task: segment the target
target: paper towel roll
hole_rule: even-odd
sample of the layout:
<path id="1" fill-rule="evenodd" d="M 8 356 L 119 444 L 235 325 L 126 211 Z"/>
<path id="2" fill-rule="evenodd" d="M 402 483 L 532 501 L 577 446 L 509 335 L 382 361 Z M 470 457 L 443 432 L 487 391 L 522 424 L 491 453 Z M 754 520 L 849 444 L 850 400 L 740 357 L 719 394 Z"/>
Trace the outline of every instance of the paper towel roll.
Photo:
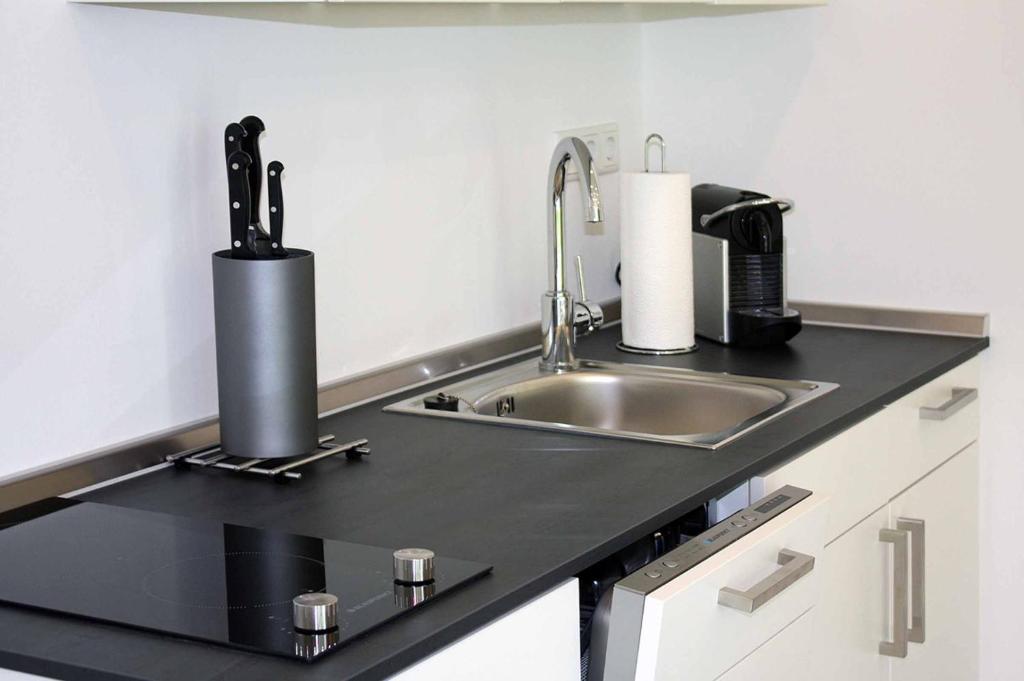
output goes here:
<path id="1" fill-rule="evenodd" d="M 621 177 L 621 304 L 623 344 L 633 348 L 664 351 L 690 349 L 694 344 L 694 313 L 692 247 L 691 180 L 688 173 L 623 173 Z"/>

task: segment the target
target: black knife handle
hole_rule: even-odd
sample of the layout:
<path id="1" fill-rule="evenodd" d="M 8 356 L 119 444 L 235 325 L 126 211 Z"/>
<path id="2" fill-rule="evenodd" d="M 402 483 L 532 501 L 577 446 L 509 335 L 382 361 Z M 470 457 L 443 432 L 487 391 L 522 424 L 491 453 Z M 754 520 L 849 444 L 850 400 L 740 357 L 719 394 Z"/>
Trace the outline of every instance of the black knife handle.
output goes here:
<path id="1" fill-rule="evenodd" d="M 229 158 L 235 152 L 241 150 L 242 140 L 245 136 L 245 132 L 241 125 L 237 123 L 229 123 L 226 127 L 224 134 L 225 163 L 228 171 L 228 175 L 229 183 L 231 172 Z"/>
<path id="2" fill-rule="evenodd" d="M 245 136 L 245 129 L 238 123 L 228 123 L 225 129 L 224 136 L 225 160 L 234 152 L 242 149 L 242 141 Z"/>
<path id="3" fill-rule="evenodd" d="M 249 170 L 252 165 L 252 159 L 245 151 L 237 150 L 229 155 L 227 159 L 231 234 L 231 247 L 232 257 L 247 259 L 253 256 L 249 243 L 248 233 L 250 225 L 250 219 Z"/>
<path id="4" fill-rule="evenodd" d="M 287 253 L 282 241 L 284 213 L 283 209 L 282 174 L 284 167 L 280 161 L 274 160 L 268 166 L 268 188 L 269 220 L 271 245 L 275 255 L 286 255 Z"/>
<path id="5" fill-rule="evenodd" d="M 259 146 L 259 137 L 265 130 L 265 126 L 262 120 L 255 116 L 251 115 L 241 119 L 240 124 L 245 132 L 242 142 L 242 149 L 250 156 L 252 164 L 249 174 L 250 224 L 260 225 L 260 213 L 259 209 L 262 183 L 262 164 Z"/>

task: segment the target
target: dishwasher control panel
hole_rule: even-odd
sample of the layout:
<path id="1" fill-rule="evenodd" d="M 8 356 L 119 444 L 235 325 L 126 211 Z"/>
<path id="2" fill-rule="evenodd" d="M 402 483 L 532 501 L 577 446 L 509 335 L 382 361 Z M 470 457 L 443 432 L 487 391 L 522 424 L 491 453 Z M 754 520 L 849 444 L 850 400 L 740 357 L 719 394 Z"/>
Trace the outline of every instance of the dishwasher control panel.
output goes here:
<path id="1" fill-rule="evenodd" d="M 646 595 L 670 581 L 785 511 L 811 495 L 810 491 L 792 486 L 785 486 L 767 497 L 727 518 L 617 583 L 615 589 L 627 589 L 636 593 Z"/>

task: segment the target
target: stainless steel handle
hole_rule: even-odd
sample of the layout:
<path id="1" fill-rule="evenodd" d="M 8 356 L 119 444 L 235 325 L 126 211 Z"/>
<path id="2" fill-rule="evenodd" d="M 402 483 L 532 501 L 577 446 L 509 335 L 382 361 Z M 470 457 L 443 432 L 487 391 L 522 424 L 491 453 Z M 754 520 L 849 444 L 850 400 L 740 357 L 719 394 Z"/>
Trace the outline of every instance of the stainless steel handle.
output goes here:
<path id="1" fill-rule="evenodd" d="M 742 591 L 728 587 L 721 588 L 718 597 L 718 604 L 744 612 L 751 613 L 755 611 L 802 577 L 812 571 L 815 563 L 815 557 L 786 549 L 781 549 L 778 555 L 777 562 L 782 567 L 747 590 Z"/>
<path id="2" fill-rule="evenodd" d="M 759 198 L 738 202 L 724 207 L 711 214 L 705 214 L 700 217 L 700 226 L 705 227 L 721 217 L 737 210 L 754 207 L 774 204 L 778 205 L 780 212 L 785 213 L 796 207 L 794 201 L 790 199 L 776 198 Z"/>
<path id="3" fill-rule="evenodd" d="M 945 420 L 962 409 L 967 405 L 976 400 L 978 396 L 978 388 L 968 388 L 954 387 L 952 390 L 952 396 L 948 401 L 937 407 L 928 407 L 924 406 L 919 408 L 920 418 L 927 420 L 936 420 L 940 421 Z"/>
<path id="4" fill-rule="evenodd" d="M 893 544 L 893 573 L 892 624 L 893 640 L 880 642 L 878 648 L 881 655 L 903 658 L 907 656 L 908 631 L 907 622 L 908 598 L 907 583 L 909 559 L 909 532 L 905 530 L 880 529 L 879 534 L 879 541 Z"/>
<path id="5" fill-rule="evenodd" d="M 897 518 L 897 529 L 909 532 L 910 536 L 910 553 L 911 557 L 910 580 L 911 587 L 910 600 L 910 616 L 911 624 L 908 631 L 908 641 L 916 643 L 925 643 L 925 524 L 924 520 L 906 518 Z"/>

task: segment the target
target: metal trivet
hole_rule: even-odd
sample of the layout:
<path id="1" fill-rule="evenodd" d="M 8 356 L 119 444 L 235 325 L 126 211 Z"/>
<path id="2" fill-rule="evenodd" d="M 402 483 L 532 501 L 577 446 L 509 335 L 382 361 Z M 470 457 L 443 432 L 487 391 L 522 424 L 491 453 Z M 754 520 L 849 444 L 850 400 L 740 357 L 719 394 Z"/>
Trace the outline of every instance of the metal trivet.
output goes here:
<path id="1" fill-rule="evenodd" d="M 302 474 L 294 469 L 315 461 L 339 454 L 344 453 L 347 459 L 354 460 L 371 453 L 367 439 L 359 439 L 341 444 L 331 444 L 335 435 L 320 436 L 317 449 L 314 453 L 297 458 L 285 459 L 270 459 L 238 457 L 222 452 L 219 444 L 214 446 L 198 448 L 166 456 L 164 460 L 179 467 L 192 466 L 202 468 L 211 467 L 242 473 L 250 473 L 278 479 L 301 479 Z M 269 461 L 284 461 L 278 465 L 269 468 L 261 465 Z"/>

